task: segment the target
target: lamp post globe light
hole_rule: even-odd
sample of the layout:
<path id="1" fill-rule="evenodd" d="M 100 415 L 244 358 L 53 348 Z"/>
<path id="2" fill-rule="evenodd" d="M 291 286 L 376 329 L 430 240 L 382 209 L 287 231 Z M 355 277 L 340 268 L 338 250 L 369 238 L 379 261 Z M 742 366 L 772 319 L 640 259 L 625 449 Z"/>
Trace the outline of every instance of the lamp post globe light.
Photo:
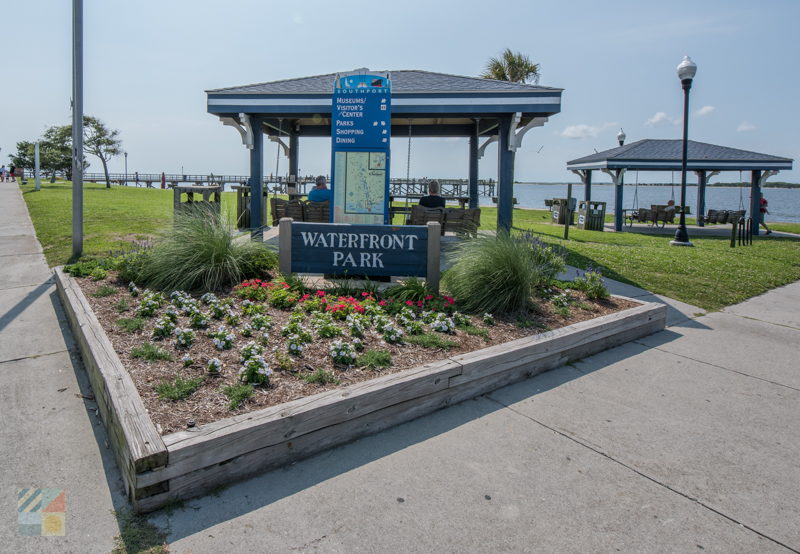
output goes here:
<path id="1" fill-rule="evenodd" d="M 625 134 L 623 129 L 621 128 L 620 127 L 620 131 L 617 135 L 617 139 L 620 147 L 623 146 L 626 139 L 626 134 Z"/>
<path id="2" fill-rule="evenodd" d="M 683 136 L 682 145 L 681 180 L 681 198 L 679 227 L 676 232 L 674 240 L 670 242 L 671 245 L 678 246 L 693 246 L 689 239 L 685 223 L 686 189 L 687 160 L 688 150 L 688 127 L 689 105 L 689 92 L 691 88 L 692 82 L 697 70 L 697 65 L 686 55 L 677 68 L 677 73 L 682 85 L 684 93 Z"/>

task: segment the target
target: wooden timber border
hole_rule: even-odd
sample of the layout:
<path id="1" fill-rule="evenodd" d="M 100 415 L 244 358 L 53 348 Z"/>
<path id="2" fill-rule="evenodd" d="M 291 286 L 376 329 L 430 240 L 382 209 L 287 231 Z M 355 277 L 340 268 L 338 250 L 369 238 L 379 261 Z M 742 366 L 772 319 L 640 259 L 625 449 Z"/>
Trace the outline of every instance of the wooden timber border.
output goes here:
<path id="1" fill-rule="evenodd" d="M 137 512 L 152 511 L 176 499 L 192 498 L 222 486 L 399 424 L 621 344 L 665 329 L 666 305 L 644 302 L 633 308 L 385 376 L 248 413 L 242 414 L 162 437 L 157 432 L 128 373 L 122 365 L 77 283 L 57 267 L 55 273 L 58 290 L 83 358 L 130 499 Z"/>

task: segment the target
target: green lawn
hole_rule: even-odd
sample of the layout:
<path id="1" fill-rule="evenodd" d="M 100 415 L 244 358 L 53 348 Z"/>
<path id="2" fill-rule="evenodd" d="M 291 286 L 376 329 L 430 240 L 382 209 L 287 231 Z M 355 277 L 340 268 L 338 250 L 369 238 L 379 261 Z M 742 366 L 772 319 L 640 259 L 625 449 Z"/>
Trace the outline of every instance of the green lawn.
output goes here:
<path id="1" fill-rule="evenodd" d="M 550 224 L 550 212 L 546 210 L 519 210 L 514 210 L 514 227 L 533 231 L 545 242 L 566 248 L 569 264 L 585 269 L 590 266 L 602 268 L 605 276 L 710 310 L 719 309 L 785 284 L 800 279 L 800 239 L 759 236 L 754 240 L 754 246 L 730 248 L 728 239 L 723 237 L 692 238 L 696 248 L 669 247 L 669 237 L 643 234 L 582 231 L 571 227 L 568 241 L 563 240 L 563 227 Z M 86 184 L 84 193 L 85 255 L 106 256 L 110 250 L 131 249 L 133 240 L 147 238 L 172 222 L 172 190 L 112 186 L 111 190 L 100 184 Z M 66 263 L 71 253 L 71 182 L 43 183 L 41 192 L 35 192 L 30 184 L 22 187 L 37 233 L 50 266 Z M 483 207 L 481 217 L 482 229 L 495 229 L 496 207 Z M 223 195 L 223 210 L 232 221 L 235 209 L 235 193 L 226 191 Z M 774 230 L 800 232 L 800 224 L 776 224 L 770 225 Z"/>
<path id="2" fill-rule="evenodd" d="M 147 239 L 172 222 L 173 200 L 173 190 L 113 186 L 108 190 L 104 184 L 84 183 L 84 256 L 106 256 L 110 251 L 131 249 L 134 241 Z M 21 186 L 33 222 L 49 266 L 64 264 L 69 260 L 72 250 L 72 182 L 58 181 L 56 183 L 42 182 L 40 191 L 35 191 L 32 183 Z M 236 204 L 235 192 L 225 192 L 222 199 L 223 210 L 232 220 Z"/>

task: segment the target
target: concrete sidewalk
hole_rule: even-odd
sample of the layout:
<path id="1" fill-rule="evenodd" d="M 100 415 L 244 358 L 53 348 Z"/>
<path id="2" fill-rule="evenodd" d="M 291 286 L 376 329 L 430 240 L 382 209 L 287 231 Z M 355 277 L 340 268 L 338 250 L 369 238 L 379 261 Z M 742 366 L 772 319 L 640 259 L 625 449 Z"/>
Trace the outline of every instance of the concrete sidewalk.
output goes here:
<path id="1" fill-rule="evenodd" d="M 800 340 L 800 282 L 713 314 L 702 315 L 702 310 L 613 282 L 612 291 L 670 305 L 668 330 L 254 478 L 149 518 L 168 532 L 171 552 L 545 552 L 798 552 L 800 546 L 800 371 L 797 357 Z M 119 527 L 109 510 L 126 505 L 115 464 L 105 447 L 105 433 L 94 414 L 93 403 L 74 394 L 89 394 L 83 369 L 72 354 L 72 342 L 17 188 L 1 187 L 0 200 L 8 208 L 0 227 L 0 404 L 4 423 L 0 435 L 0 538 L 5 552 L 109 552 Z M 67 530 L 64 538 L 20 536 L 17 530 L 16 489 L 29 486 L 67 488 Z"/>
<path id="2" fill-rule="evenodd" d="M 1 183 L 0 204 L 4 208 L 0 225 L 0 418 L 0 552 L 111 552 L 113 539 L 119 532 L 112 510 L 128 506 L 121 479 L 111 452 L 107 450 L 105 430 L 95 413 L 96 405 L 55 289 L 52 278 L 37 240 L 18 183 Z M 63 489 L 66 493 L 66 528 L 64 537 L 22 536 L 18 529 L 17 490 L 29 487 Z"/>

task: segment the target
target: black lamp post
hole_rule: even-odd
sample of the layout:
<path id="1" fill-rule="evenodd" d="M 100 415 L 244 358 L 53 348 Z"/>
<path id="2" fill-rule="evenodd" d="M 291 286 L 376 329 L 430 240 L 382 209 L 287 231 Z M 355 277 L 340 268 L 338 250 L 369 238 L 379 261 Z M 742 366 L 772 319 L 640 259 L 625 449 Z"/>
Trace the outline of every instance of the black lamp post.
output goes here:
<path id="1" fill-rule="evenodd" d="M 124 152 L 125 168 L 125 172 L 124 183 L 126 187 L 127 185 L 127 178 L 128 170 L 127 163 L 128 153 L 126 152 Z"/>
<path id="2" fill-rule="evenodd" d="M 683 134 L 682 149 L 681 182 L 681 210 L 679 224 L 674 240 L 670 242 L 671 245 L 678 246 L 693 246 L 689 239 L 685 223 L 686 189 L 687 160 L 688 150 L 688 128 L 689 106 L 689 93 L 697 68 L 696 64 L 686 55 L 677 68 L 677 73 L 682 85 L 684 96 Z"/>

